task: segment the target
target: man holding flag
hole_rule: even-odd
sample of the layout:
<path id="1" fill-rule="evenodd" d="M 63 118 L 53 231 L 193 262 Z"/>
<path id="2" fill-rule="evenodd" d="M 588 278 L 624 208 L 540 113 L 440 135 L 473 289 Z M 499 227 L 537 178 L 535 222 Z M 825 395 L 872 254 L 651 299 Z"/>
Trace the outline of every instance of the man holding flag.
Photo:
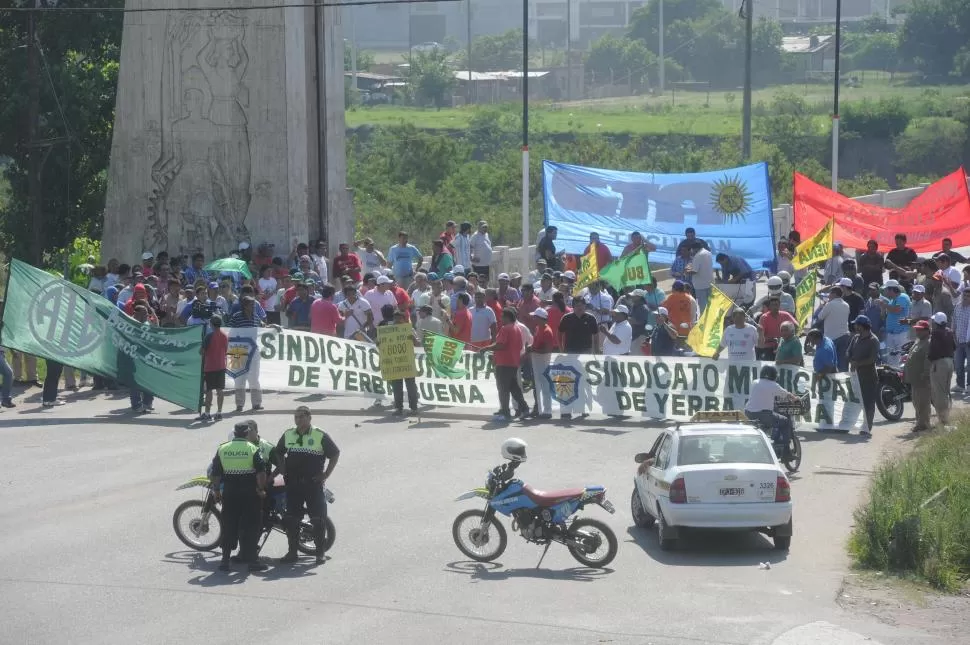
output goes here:
<path id="1" fill-rule="evenodd" d="M 600 241 L 599 235 L 595 232 L 591 232 L 589 237 L 590 241 L 584 252 L 584 256 L 590 255 L 595 258 L 596 266 L 598 271 L 603 269 L 612 262 L 612 254 L 609 248 Z"/>

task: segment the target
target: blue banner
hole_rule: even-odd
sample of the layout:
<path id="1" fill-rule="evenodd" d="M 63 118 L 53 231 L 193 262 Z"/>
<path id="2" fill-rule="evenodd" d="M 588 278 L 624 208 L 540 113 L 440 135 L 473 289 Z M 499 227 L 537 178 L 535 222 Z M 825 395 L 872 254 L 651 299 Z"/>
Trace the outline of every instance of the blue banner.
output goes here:
<path id="1" fill-rule="evenodd" d="M 694 227 L 698 237 L 706 241 L 715 255 L 720 252 L 743 256 L 755 270 L 775 258 L 775 249 L 772 210 L 767 166 L 764 162 L 733 169 L 687 174 L 662 174 L 607 170 L 543 161 L 543 180 L 546 224 L 558 226 L 557 249 L 573 254 L 581 254 L 588 244 L 590 232 L 598 232 L 601 240 L 617 258 L 628 243 L 632 232 L 638 231 L 658 249 L 649 255 L 651 262 L 670 264 L 687 227 Z"/>

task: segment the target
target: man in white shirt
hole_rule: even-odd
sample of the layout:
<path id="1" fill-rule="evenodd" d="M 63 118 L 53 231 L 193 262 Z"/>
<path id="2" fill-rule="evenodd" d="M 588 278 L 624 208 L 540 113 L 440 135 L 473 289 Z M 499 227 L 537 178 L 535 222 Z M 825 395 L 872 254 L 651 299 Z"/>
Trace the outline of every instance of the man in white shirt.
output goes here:
<path id="1" fill-rule="evenodd" d="M 463 222 L 460 226 L 459 232 L 453 241 L 453 245 L 455 249 L 455 264 L 468 267 L 472 265 L 471 256 L 471 234 L 472 226 L 470 222 Z"/>
<path id="2" fill-rule="evenodd" d="M 376 279 L 377 287 L 368 291 L 363 297 L 369 304 L 372 312 L 381 312 L 384 305 L 391 305 L 396 311 L 398 304 L 396 298 L 391 288 L 392 280 L 386 276 L 382 275 Z"/>
<path id="3" fill-rule="evenodd" d="M 624 305 L 618 305 L 612 312 L 614 323 L 608 330 L 606 323 L 599 323 L 600 331 L 604 335 L 603 350 L 603 355 L 629 355 L 632 341 L 632 327 L 628 320 L 630 310 Z"/>
<path id="4" fill-rule="evenodd" d="M 322 239 L 317 241 L 315 250 L 311 255 L 311 261 L 317 273 L 320 277 L 321 285 L 325 285 L 329 284 L 329 262 L 326 257 L 327 247 L 326 242 Z"/>
<path id="5" fill-rule="evenodd" d="M 724 349 L 728 349 L 728 360 L 738 362 L 754 362 L 756 358 L 756 347 L 763 345 L 763 334 L 760 328 L 748 323 L 745 311 L 740 308 L 736 308 L 732 315 L 733 324 L 724 329 L 720 345 L 712 357 L 717 360 Z"/>
<path id="6" fill-rule="evenodd" d="M 369 237 L 355 242 L 357 253 L 363 266 L 363 272 L 367 273 L 379 272 L 388 265 L 384 255 L 380 251 L 376 249 L 373 239 Z"/>
<path id="7" fill-rule="evenodd" d="M 488 284 L 489 274 L 489 269 L 493 254 L 491 242 L 488 231 L 489 229 L 487 221 L 479 221 L 478 230 L 470 239 L 470 243 L 471 265 L 473 269 L 480 277 L 485 284 Z"/>
<path id="8" fill-rule="evenodd" d="M 952 266 L 952 261 L 950 257 L 947 253 L 940 253 L 934 257 L 936 261 L 939 273 L 943 283 L 943 288 L 949 286 L 951 291 L 956 291 L 960 286 L 962 279 L 960 271 Z"/>
<path id="9" fill-rule="evenodd" d="M 789 418 L 774 412 L 775 397 L 796 401 L 798 397 L 788 392 L 777 383 L 777 369 L 771 365 L 767 365 L 761 368 L 760 378 L 752 384 L 748 400 L 744 409 L 746 416 L 750 419 L 764 424 L 770 428 L 777 427 L 780 432 L 780 442 L 787 448 L 783 458 L 787 458 L 789 439 L 793 429 Z"/>
<path id="10" fill-rule="evenodd" d="M 848 368 L 848 358 L 847 351 L 851 337 L 849 330 L 850 305 L 842 299 L 843 292 L 841 287 L 832 287 L 829 291 L 829 299 L 819 312 L 817 320 L 823 324 L 823 335 L 833 340 L 836 349 L 839 371 L 845 372 Z"/>
<path id="11" fill-rule="evenodd" d="M 367 300 L 359 297 L 356 287 L 352 283 L 343 287 L 344 300 L 339 303 L 338 310 L 344 318 L 344 329 L 343 338 L 352 340 L 358 332 L 364 333 L 373 325 L 373 315 L 371 306 Z"/>
<path id="12" fill-rule="evenodd" d="M 613 298 L 609 293 L 602 289 L 602 283 L 599 281 L 595 281 L 588 286 L 587 310 L 595 316 L 599 324 L 604 324 L 608 325 L 615 319 L 612 315 L 614 302 Z"/>
<path id="13" fill-rule="evenodd" d="M 700 242 L 693 245 L 693 255 L 690 262 L 688 272 L 692 277 L 691 283 L 694 289 L 695 296 L 701 315 L 705 309 L 711 294 L 711 288 L 714 278 L 714 258 L 710 251 L 704 243 Z"/>
<path id="14" fill-rule="evenodd" d="M 432 306 L 426 304 L 418 307 L 418 319 L 414 328 L 420 332 L 428 331 L 439 334 L 443 334 L 443 324 L 440 319 L 432 315 Z"/>

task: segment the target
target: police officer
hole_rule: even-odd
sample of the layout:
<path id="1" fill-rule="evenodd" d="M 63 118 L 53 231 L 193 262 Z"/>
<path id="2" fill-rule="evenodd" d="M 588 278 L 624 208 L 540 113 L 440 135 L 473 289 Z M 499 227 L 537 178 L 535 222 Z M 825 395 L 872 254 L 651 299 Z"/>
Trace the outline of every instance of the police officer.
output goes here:
<path id="1" fill-rule="evenodd" d="M 261 524 L 261 499 L 265 494 L 266 477 L 265 464 L 258 447 L 249 441 L 248 437 L 252 429 L 248 422 L 239 422 L 234 427 L 234 439 L 220 445 L 212 462 L 211 473 L 212 488 L 217 501 L 222 501 L 222 561 L 219 568 L 223 572 L 230 570 L 230 555 L 237 542 L 241 545 L 241 555 L 243 560 L 249 563 L 249 571 L 264 571 L 267 567 L 259 562 L 256 550 Z"/>
<path id="2" fill-rule="evenodd" d="M 288 552 L 280 561 L 284 563 L 292 563 L 298 559 L 297 547 L 304 507 L 314 529 L 314 540 L 317 551 L 315 560 L 319 564 L 325 562 L 323 549 L 327 508 L 323 490 L 324 485 L 336 466 L 340 452 L 330 437 L 320 429 L 311 425 L 311 413 L 307 406 L 299 406 L 294 415 L 296 426 L 287 430 L 280 439 L 276 447 L 277 460 L 285 478 L 287 507 L 285 521 L 288 540 Z"/>

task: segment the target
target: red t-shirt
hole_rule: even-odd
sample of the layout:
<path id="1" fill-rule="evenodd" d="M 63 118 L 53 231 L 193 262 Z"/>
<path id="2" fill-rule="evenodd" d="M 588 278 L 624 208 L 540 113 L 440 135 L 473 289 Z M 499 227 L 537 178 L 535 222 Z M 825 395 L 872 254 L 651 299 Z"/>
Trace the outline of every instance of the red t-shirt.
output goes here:
<path id="1" fill-rule="evenodd" d="M 411 299 L 406 290 L 399 286 L 395 286 L 392 290 L 393 293 L 398 305 L 398 310 L 404 313 L 405 321 L 410 322 L 410 315 L 409 308 L 411 303 Z"/>
<path id="2" fill-rule="evenodd" d="M 523 346 L 522 333 L 516 325 L 509 324 L 501 327 L 498 332 L 496 339 L 496 343 L 501 344 L 503 348 L 494 350 L 494 364 L 497 366 L 512 367 L 518 367 L 520 364 Z"/>
<path id="3" fill-rule="evenodd" d="M 612 254 L 608 247 L 602 243 L 598 243 L 596 247 L 597 267 L 602 270 L 606 266 L 612 262 Z M 584 251 L 583 255 L 589 252 L 589 244 Z"/>
<path id="4" fill-rule="evenodd" d="M 562 318 L 566 313 L 571 313 L 572 311 L 571 307 L 566 307 L 565 311 L 561 311 L 556 305 L 551 305 L 546 308 L 548 315 L 548 324 L 552 331 L 554 338 L 558 339 L 559 335 L 559 325 Z"/>
<path id="5" fill-rule="evenodd" d="M 490 303 L 486 302 L 487 306 L 492 309 L 495 315 L 496 319 L 497 328 L 501 328 L 503 324 L 502 320 L 503 310 L 501 303 L 496 300 L 496 301 Z"/>
<path id="6" fill-rule="evenodd" d="M 530 329 L 530 331 L 535 332 L 537 323 L 532 314 L 540 305 L 539 299 L 534 294 L 530 300 L 524 300 L 516 306 L 518 319 Z"/>
<path id="7" fill-rule="evenodd" d="M 338 323 L 342 320 L 337 307 L 332 301 L 321 298 L 314 301 L 311 306 L 310 315 L 310 331 L 315 333 L 335 336 Z"/>
<path id="8" fill-rule="evenodd" d="M 203 356 L 205 372 L 215 372 L 225 370 L 227 365 L 227 354 L 229 342 L 227 334 L 220 329 L 215 329 L 206 336 L 205 348 Z"/>
<path id="9" fill-rule="evenodd" d="M 356 281 L 360 281 L 361 277 L 360 271 L 362 267 L 359 257 L 354 252 L 336 256 L 333 261 L 333 266 L 334 278 L 338 278 L 347 275 Z"/>
<path id="10" fill-rule="evenodd" d="M 780 328 L 781 324 L 787 321 L 792 323 L 797 327 L 797 323 L 794 318 L 790 313 L 780 310 L 776 316 L 770 312 L 766 312 L 761 316 L 760 321 L 765 341 L 766 347 L 777 347 L 780 337 Z"/>
<path id="11" fill-rule="evenodd" d="M 541 322 L 534 331 L 533 338 L 532 349 L 541 353 L 546 353 L 556 351 L 558 347 L 557 339 L 552 330 L 547 323 Z"/>
<path id="12" fill-rule="evenodd" d="M 455 327 L 455 338 L 466 343 L 471 341 L 472 318 L 471 313 L 468 309 L 456 310 L 452 317 L 453 323 Z"/>
<path id="13" fill-rule="evenodd" d="M 297 286 L 294 285 L 285 290 L 282 299 L 282 305 L 281 310 L 285 310 L 288 306 L 297 296 Z"/>

